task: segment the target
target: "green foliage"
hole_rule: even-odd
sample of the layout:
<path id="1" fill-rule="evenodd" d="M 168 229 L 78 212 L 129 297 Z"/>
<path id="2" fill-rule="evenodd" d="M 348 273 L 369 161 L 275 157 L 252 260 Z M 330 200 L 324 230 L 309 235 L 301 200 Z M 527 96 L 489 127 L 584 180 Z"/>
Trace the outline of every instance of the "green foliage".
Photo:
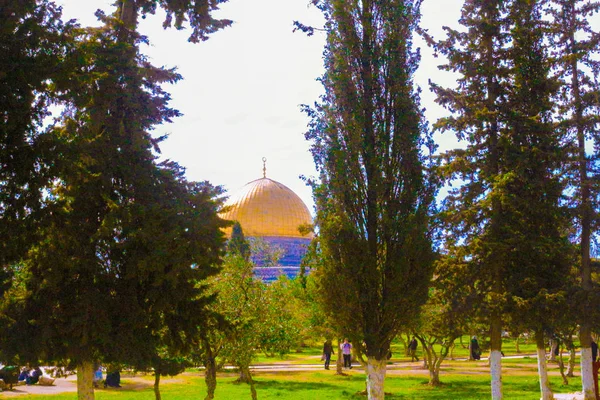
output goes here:
<path id="1" fill-rule="evenodd" d="M 249 373 L 249 367 L 259 351 L 271 356 L 286 354 L 299 344 L 302 319 L 298 318 L 298 311 L 303 307 L 293 295 L 293 283 L 283 279 L 268 286 L 254 275 L 254 265 L 248 257 L 243 257 L 235 246 L 231 246 L 233 235 L 228 247 L 229 251 L 224 258 L 222 269 L 220 273 L 209 279 L 209 290 L 216 298 L 211 308 L 215 312 L 208 322 L 209 328 L 202 333 L 201 350 L 203 360 L 221 366 L 228 362 L 238 367 L 243 374 Z M 265 241 L 253 240 L 250 245 L 251 253 L 258 252 L 277 264 L 279 250 L 270 248 Z M 237 240 L 243 235 L 240 228 L 240 235 Z"/>
<path id="2" fill-rule="evenodd" d="M 240 224 L 237 221 L 233 224 L 231 236 L 227 244 L 227 251 L 232 254 L 238 254 L 246 260 L 249 260 L 250 254 L 250 245 L 245 238 Z"/>
<path id="3" fill-rule="evenodd" d="M 12 278 L 11 265 L 20 261 L 36 237 L 38 227 L 44 214 L 44 199 L 45 191 L 52 181 L 51 167 L 56 155 L 45 136 L 44 120 L 50 113 L 49 106 L 60 102 L 60 89 L 54 84 L 67 74 L 63 62 L 73 46 L 71 35 L 73 27 L 71 23 L 63 23 L 60 18 L 60 11 L 53 2 L 26 0 L 3 5 L 0 10 L 0 297 Z"/>
<path id="4" fill-rule="evenodd" d="M 449 182 L 461 181 L 449 192 L 442 215 L 447 231 L 445 250 L 452 261 L 448 266 L 464 276 L 465 292 L 479 306 L 476 313 L 492 317 L 495 335 L 499 335 L 501 325 L 499 319 L 519 321 L 520 329 L 548 329 L 566 315 L 572 261 L 565 210 L 561 203 L 565 183 L 558 174 L 565 156 L 562 136 L 554 129 L 552 100 L 559 87 L 556 79 L 551 76 L 552 60 L 545 46 L 547 27 L 542 17 L 546 2 L 495 2 L 467 1 L 463 10 L 462 24 L 468 29 L 461 31 L 448 30 L 448 39 L 434 44 L 435 48 L 447 57 L 448 63 L 441 69 L 458 71 L 461 75 L 455 90 L 432 85 L 439 102 L 451 111 L 453 115 L 438 120 L 436 127 L 443 131 L 453 131 L 466 147 L 445 153 L 440 171 Z"/>
<path id="5" fill-rule="evenodd" d="M 596 240 L 595 228 L 598 212 L 599 187 L 594 177 L 598 170 L 599 160 L 600 120 L 598 116 L 600 109 L 597 99 L 600 94 L 598 75 L 600 68 L 598 57 L 600 50 L 600 36 L 590 20 L 592 16 L 600 11 L 600 1 L 591 1 L 583 3 L 571 0 L 553 0 L 549 9 L 551 17 L 551 29 L 548 36 L 554 60 L 554 69 L 561 85 L 555 98 L 558 110 L 556 127 L 565 137 L 566 154 L 562 168 L 569 189 L 564 194 L 569 197 L 572 223 L 571 232 L 574 241 L 578 242 L 580 259 L 578 263 L 582 291 L 587 292 L 578 295 L 577 319 L 582 326 L 582 334 L 586 337 L 585 342 L 590 343 L 590 322 L 598 319 L 596 299 L 600 296 L 600 287 L 592 279 L 590 252 Z"/>
<path id="6" fill-rule="evenodd" d="M 429 214 L 435 188 L 426 176 L 427 151 L 433 150 L 418 104 L 420 99 L 412 84 L 412 74 L 417 66 L 419 55 L 411 49 L 411 38 L 418 22 L 420 1 L 372 1 L 353 3 L 333 1 L 317 1 L 316 5 L 322 10 L 326 20 L 327 43 L 325 53 L 325 75 L 321 78 L 326 93 L 314 108 L 304 107 L 311 119 L 306 138 L 312 143 L 311 148 L 320 179 L 312 188 L 317 210 L 318 244 L 323 263 L 312 271 L 319 283 L 320 299 L 336 330 L 358 343 L 365 341 L 369 356 L 382 360 L 386 359 L 391 340 L 403 326 L 416 318 L 420 305 L 426 301 L 428 283 L 431 276 L 433 256 L 429 226 Z"/>
<path id="7" fill-rule="evenodd" d="M 145 40 L 133 31 L 127 31 L 117 19 L 99 13 L 105 27 L 76 30 L 74 40 L 76 46 L 64 59 L 68 74 L 57 79 L 57 86 L 65 85 L 63 97 L 67 105 L 60 125 L 53 126 L 45 136 L 58 156 L 54 159 L 52 183 L 47 189 L 43 221 L 25 261 L 22 285 L 12 288 L 2 309 L 6 317 L 3 346 L 7 358 L 18 354 L 22 360 L 77 363 L 92 360 L 119 361 L 143 368 L 153 364 L 158 352 L 167 349 L 172 353 L 188 352 L 204 321 L 211 298 L 206 296 L 203 280 L 217 272 L 224 241 L 220 228 L 226 225 L 216 214 L 221 205 L 221 188 L 205 183 L 186 182 L 182 168 L 170 161 L 157 163 L 155 153 L 162 138 L 154 138 L 150 133 L 156 125 L 169 121 L 179 113 L 168 107 L 169 95 L 160 88 L 163 83 L 173 83 L 181 78 L 173 70 L 153 67 L 139 51 L 138 44 Z"/>
<path id="8" fill-rule="evenodd" d="M 299 347 L 302 338 L 310 337 L 310 326 L 305 325 L 306 319 L 303 308 L 305 303 L 294 295 L 297 283 L 295 280 L 289 280 L 285 275 L 281 275 L 279 279 L 266 287 L 267 297 L 265 326 L 261 335 L 260 346 L 265 354 L 282 356 L 290 352 Z"/>
<path id="9" fill-rule="evenodd" d="M 186 25 L 191 28 L 190 42 L 204 41 L 208 39 L 209 35 L 231 25 L 233 21 L 226 19 L 218 19 L 214 18 L 213 13 L 219 9 L 219 5 L 229 0 L 216 0 L 218 1 L 206 0 L 168 1 L 162 0 L 158 2 L 153 0 L 145 0 L 132 2 L 127 0 L 121 0 L 122 3 L 129 3 L 136 6 L 135 13 L 140 12 L 143 16 L 146 14 L 154 14 L 160 8 L 166 12 L 166 16 L 163 24 L 163 28 L 173 27 L 180 30 L 186 28 Z"/>

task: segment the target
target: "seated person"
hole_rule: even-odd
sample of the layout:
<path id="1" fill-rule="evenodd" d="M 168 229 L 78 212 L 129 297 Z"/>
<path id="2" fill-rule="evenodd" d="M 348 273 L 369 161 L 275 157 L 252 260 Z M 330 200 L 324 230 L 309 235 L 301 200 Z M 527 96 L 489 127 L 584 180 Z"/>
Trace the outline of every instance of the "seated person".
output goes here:
<path id="1" fill-rule="evenodd" d="M 26 379 L 29 373 L 29 369 L 27 367 L 23 367 L 20 372 L 19 377 L 18 375 L 18 380 L 19 382 L 23 381 L 23 383 Z"/>
<path id="2" fill-rule="evenodd" d="M 93 384 L 94 387 L 98 387 L 98 386 L 103 379 L 103 375 L 102 368 L 101 366 L 98 366 L 95 371 L 94 373 Z"/>
<path id="3" fill-rule="evenodd" d="M 39 367 L 35 367 L 28 375 L 25 380 L 27 385 L 29 385 L 36 384 L 39 380 L 39 379 L 43 374 L 40 368 Z"/>
<path id="4" fill-rule="evenodd" d="M 108 387 L 106 386 L 119 388 L 121 387 L 120 382 L 120 372 L 118 370 L 108 373 L 107 372 L 106 378 L 104 383 L 104 387 Z"/>

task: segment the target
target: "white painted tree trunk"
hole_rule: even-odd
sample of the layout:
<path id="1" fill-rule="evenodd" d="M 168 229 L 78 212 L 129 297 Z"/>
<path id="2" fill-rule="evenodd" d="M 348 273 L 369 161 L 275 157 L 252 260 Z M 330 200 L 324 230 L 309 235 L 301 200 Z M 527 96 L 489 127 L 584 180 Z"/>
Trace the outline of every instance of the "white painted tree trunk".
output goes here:
<path id="1" fill-rule="evenodd" d="M 82 361 L 77 366 L 77 384 L 78 400 L 95 400 L 93 385 L 94 367 L 92 362 Z"/>
<path id="2" fill-rule="evenodd" d="M 584 398 L 586 400 L 595 400 L 595 389 L 593 380 L 592 357 L 591 347 L 581 347 L 581 375 Z"/>
<path id="3" fill-rule="evenodd" d="M 553 400 L 554 397 L 549 385 L 547 366 L 546 357 L 545 347 L 537 347 L 538 368 L 538 372 L 540 385 L 541 395 L 542 395 L 541 400 Z"/>
<path id="4" fill-rule="evenodd" d="M 492 400 L 499 400 L 503 399 L 502 388 L 502 376 L 501 353 L 499 350 L 493 350 L 490 355 L 490 366 L 491 382 L 491 386 Z"/>
<path id="5" fill-rule="evenodd" d="M 370 356 L 367 360 L 367 392 L 369 400 L 384 400 L 384 383 L 386 372 L 386 360 L 378 360 Z"/>

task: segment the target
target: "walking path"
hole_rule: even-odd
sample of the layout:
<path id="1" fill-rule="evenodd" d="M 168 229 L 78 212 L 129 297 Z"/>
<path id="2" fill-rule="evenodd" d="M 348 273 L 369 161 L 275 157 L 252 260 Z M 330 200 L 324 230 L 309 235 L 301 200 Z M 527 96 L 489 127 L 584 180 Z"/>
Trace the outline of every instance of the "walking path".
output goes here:
<path id="1" fill-rule="evenodd" d="M 5 391 L 0 393 L 0 399 L 13 398 L 22 395 L 34 395 L 66 393 L 73 393 L 77 391 L 76 376 L 72 375 L 66 378 L 57 378 L 53 386 L 45 386 L 35 385 L 27 386 L 23 385 L 15 386 L 12 391 Z M 279 363 L 254 365 L 250 368 L 254 371 L 269 372 L 281 372 L 312 371 L 323 370 L 323 364 L 318 360 L 320 356 L 314 356 L 316 363 L 306 364 Z M 428 374 L 428 370 L 424 368 L 422 361 L 412 362 L 403 361 L 388 364 L 387 369 L 389 374 L 399 374 L 409 372 L 413 374 Z M 122 378 L 126 381 L 127 389 L 144 389 L 152 386 L 153 382 L 139 375 L 132 375 L 122 374 Z M 469 371 L 476 374 L 487 373 L 487 359 L 483 357 L 480 361 L 469 364 Z M 582 393 L 572 394 L 555 394 L 555 400 L 583 400 Z M 504 359 L 531 357 L 533 363 L 536 356 L 535 354 L 524 354 L 515 356 L 506 356 Z M 161 378 L 161 384 L 177 383 L 178 378 Z M 353 370 L 362 372 L 365 370 L 356 362 L 353 366 Z M 110 388 L 101 388 L 100 391 L 117 391 L 120 389 Z M 330 368 L 333 373 L 337 367 L 333 359 Z M 455 361 L 467 361 L 466 358 L 452 360 Z"/>

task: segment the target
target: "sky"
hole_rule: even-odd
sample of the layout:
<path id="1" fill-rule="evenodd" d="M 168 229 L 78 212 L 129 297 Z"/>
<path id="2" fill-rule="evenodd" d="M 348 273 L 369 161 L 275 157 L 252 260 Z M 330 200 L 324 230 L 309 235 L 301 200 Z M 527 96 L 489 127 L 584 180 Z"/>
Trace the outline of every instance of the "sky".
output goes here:
<path id="1" fill-rule="evenodd" d="M 300 104 L 314 104 L 323 90 L 317 79 L 323 72 L 322 55 L 325 36 L 319 32 L 310 38 L 300 32 L 293 33 L 293 21 L 298 20 L 309 25 L 322 26 L 321 12 L 309 5 L 310 0 L 229 0 L 215 16 L 234 20 L 234 25 L 212 35 L 209 40 L 195 44 L 187 42 L 189 31 L 163 30 L 161 15 L 148 17 L 140 22 L 140 31 L 149 37 L 151 45 L 141 49 L 156 66 L 176 67 L 184 79 L 165 88 L 172 96 L 171 106 L 184 114 L 172 123 L 157 127 L 156 134 L 169 134 L 169 138 L 161 144 L 162 157 L 176 161 L 185 168 L 188 180 L 204 181 L 223 186 L 232 196 L 247 183 L 262 177 L 263 163 L 261 158 L 266 157 L 266 176 L 291 188 L 314 213 L 311 189 L 300 179 L 301 175 L 309 177 L 316 173 L 308 142 L 303 138 L 309 120 L 300 110 Z M 434 103 L 426 81 L 435 75 L 435 82 L 452 86 L 453 76 L 438 72 L 439 59 L 435 59 L 427 47 L 417 42 L 421 48 L 422 61 L 414 81 L 423 88 L 422 105 L 427 109 L 426 116 L 430 123 L 446 113 Z M 441 39 L 442 25 L 457 26 L 462 0 L 428 0 L 422 6 L 422 26 Z M 98 25 L 94 13 L 98 9 L 111 14 L 114 0 L 56 0 L 63 8 L 64 17 L 78 19 L 83 26 Z M 455 139 L 447 136 L 440 141 L 442 147 L 451 146 Z"/>

